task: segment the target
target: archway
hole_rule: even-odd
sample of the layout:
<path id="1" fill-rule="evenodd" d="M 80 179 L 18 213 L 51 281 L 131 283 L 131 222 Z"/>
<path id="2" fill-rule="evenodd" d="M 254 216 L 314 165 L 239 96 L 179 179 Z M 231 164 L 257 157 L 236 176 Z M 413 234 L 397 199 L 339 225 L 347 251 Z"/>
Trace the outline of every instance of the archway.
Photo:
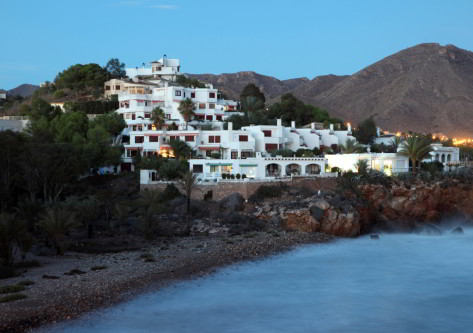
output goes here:
<path id="1" fill-rule="evenodd" d="M 281 167 L 280 165 L 275 163 L 271 163 L 266 166 L 266 176 L 272 177 L 276 177 L 281 176 Z"/>
<path id="2" fill-rule="evenodd" d="M 301 169 L 300 165 L 293 163 L 286 166 L 286 174 L 287 176 L 294 175 L 300 175 L 301 171 Z"/>
<path id="3" fill-rule="evenodd" d="M 435 155 L 435 160 L 438 161 L 440 161 L 440 155 L 438 154 Z"/>
<path id="4" fill-rule="evenodd" d="M 451 160 L 451 154 L 447 154 L 447 162 L 450 162 Z"/>
<path id="5" fill-rule="evenodd" d="M 321 168 L 318 164 L 310 164 L 306 166 L 306 173 L 307 175 L 311 175 L 320 174 Z"/>
<path id="6" fill-rule="evenodd" d="M 442 154 L 441 157 L 441 162 L 444 163 L 445 163 L 445 154 Z"/>

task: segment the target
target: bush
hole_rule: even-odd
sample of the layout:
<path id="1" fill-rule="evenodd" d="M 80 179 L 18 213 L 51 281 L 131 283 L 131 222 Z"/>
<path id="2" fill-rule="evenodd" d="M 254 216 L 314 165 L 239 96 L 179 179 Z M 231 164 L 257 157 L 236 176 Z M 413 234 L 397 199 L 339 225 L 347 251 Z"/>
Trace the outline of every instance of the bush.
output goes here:
<path id="1" fill-rule="evenodd" d="M 107 269 L 108 267 L 104 265 L 101 265 L 97 266 L 93 266 L 91 269 L 91 271 L 95 271 Z"/>
<path id="2" fill-rule="evenodd" d="M 246 174 L 243 174 L 242 176 L 242 180 L 243 179 L 247 178 Z"/>
<path id="3" fill-rule="evenodd" d="M 235 179 L 235 175 L 233 174 L 230 175 L 231 179 Z"/>
<path id="4" fill-rule="evenodd" d="M 431 173 L 443 172 L 444 168 L 444 164 L 438 161 L 433 161 L 431 162 L 421 163 L 421 170 Z"/>
<path id="5" fill-rule="evenodd" d="M 285 157 L 291 157 L 295 154 L 294 153 L 292 150 L 288 149 L 280 149 L 278 150 L 274 150 L 270 152 L 272 157 L 280 156 Z"/>
<path id="6" fill-rule="evenodd" d="M 274 198 L 282 196 L 283 190 L 282 186 L 277 186 L 261 185 L 257 190 L 249 199 L 250 202 L 258 202 L 263 200 L 267 198 Z"/>
<path id="7" fill-rule="evenodd" d="M 0 287 L 0 294 L 14 293 L 19 292 L 25 290 L 25 286 L 21 285 L 22 284 L 19 284 L 15 285 L 8 285 Z"/>
<path id="8" fill-rule="evenodd" d="M 205 201 L 212 200 L 213 196 L 213 192 L 214 191 L 210 190 L 204 195 L 203 200 Z"/>
<path id="9" fill-rule="evenodd" d="M 173 184 L 168 184 L 162 193 L 161 198 L 164 202 L 169 201 L 174 199 L 180 196 L 181 195 L 177 187 Z"/>
<path id="10" fill-rule="evenodd" d="M 342 170 L 338 167 L 332 167 L 331 170 L 332 173 L 338 173 Z"/>
<path id="11" fill-rule="evenodd" d="M 66 93 L 62 90 L 58 90 L 53 93 L 53 98 L 58 99 L 62 98 L 66 96 Z"/>
<path id="12" fill-rule="evenodd" d="M 227 179 L 227 174 L 223 173 L 221 176 L 222 176 L 222 179 Z"/>
<path id="13" fill-rule="evenodd" d="M 16 294 L 7 295 L 3 297 L 0 297 L 0 303 L 4 303 L 18 300 L 22 299 L 27 298 L 27 296 L 23 294 L 15 293 Z"/>
<path id="14" fill-rule="evenodd" d="M 236 179 L 240 179 L 241 177 L 242 176 L 238 173 L 237 175 L 236 173 Z"/>

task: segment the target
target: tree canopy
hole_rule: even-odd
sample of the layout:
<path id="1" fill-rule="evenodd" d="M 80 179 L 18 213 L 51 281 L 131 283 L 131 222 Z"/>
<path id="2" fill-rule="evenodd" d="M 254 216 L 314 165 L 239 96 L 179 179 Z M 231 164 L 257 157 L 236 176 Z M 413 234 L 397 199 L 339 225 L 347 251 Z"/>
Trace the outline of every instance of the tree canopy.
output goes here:
<path id="1" fill-rule="evenodd" d="M 125 69 L 125 64 L 120 62 L 121 61 L 117 58 L 111 58 L 108 62 L 104 68 L 110 75 L 111 78 L 125 78 L 127 77 Z"/>
<path id="2" fill-rule="evenodd" d="M 353 133 L 353 135 L 357 140 L 359 142 L 363 144 L 370 144 L 376 136 L 377 128 L 374 120 L 373 117 L 369 117 L 360 123 L 356 129 Z"/>
<path id="3" fill-rule="evenodd" d="M 245 86 L 240 95 L 240 99 L 241 101 L 247 97 L 252 96 L 258 98 L 262 103 L 262 108 L 264 108 L 264 103 L 265 105 L 266 99 L 264 94 L 260 89 L 260 88 L 253 83 L 250 83 Z"/>
<path id="4" fill-rule="evenodd" d="M 90 88 L 103 88 L 103 83 L 111 77 L 108 71 L 97 64 L 85 64 L 87 65 L 78 64 L 71 66 L 57 75 L 55 79 L 55 84 L 58 89 L 67 88 L 76 91 L 81 91 Z"/>

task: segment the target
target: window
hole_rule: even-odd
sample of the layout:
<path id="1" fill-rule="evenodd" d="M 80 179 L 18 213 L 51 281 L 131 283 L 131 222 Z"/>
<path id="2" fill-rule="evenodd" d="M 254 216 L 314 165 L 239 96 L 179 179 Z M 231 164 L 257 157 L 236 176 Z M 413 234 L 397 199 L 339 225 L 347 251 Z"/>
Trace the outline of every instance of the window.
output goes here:
<path id="1" fill-rule="evenodd" d="M 239 137 L 239 141 L 242 142 L 248 142 L 248 135 L 240 135 Z"/>
<path id="2" fill-rule="evenodd" d="M 165 115 L 166 119 L 171 119 L 171 114 L 167 114 Z"/>
<path id="3" fill-rule="evenodd" d="M 185 141 L 188 142 L 194 142 L 194 136 L 185 136 Z"/>
<path id="4" fill-rule="evenodd" d="M 220 115 L 216 115 L 216 120 L 218 121 L 222 121 L 222 116 Z"/>
<path id="5" fill-rule="evenodd" d="M 230 165 L 228 166 L 221 166 L 221 172 L 224 173 L 231 173 L 232 171 L 232 166 Z"/>
<path id="6" fill-rule="evenodd" d="M 135 136 L 135 143 L 143 143 L 144 141 L 144 137 L 142 136 Z"/>
<path id="7" fill-rule="evenodd" d="M 137 151 L 135 150 L 127 150 L 127 157 L 133 157 L 137 156 Z"/>
<path id="8" fill-rule="evenodd" d="M 237 159 L 238 157 L 238 151 L 236 150 L 232 150 L 231 153 L 231 159 Z"/>
<path id="9" fill-rule="evenodd" d="M 206 109 L 206 104 L 204 103 L 199 103 L 199 109 Z"/>
<path id="10" fill-rule="evenodd" d="M 219 166 L 217 166 L 211 165 L 210 168 L 210 173 L 218 173 L 219 171 Z"/>
<path id="11" fill-rule="evenodd" d="M 271 130 L 263 130 L 264 136 L 265 137 L 271 137 Z"/>
<path id="12" fill-rule="evenodd" d="M 182 92 L 180 90 L 176 90 L 175 92 L 175 96 L 181 96 Z"/>
<path id="13" fill-rule="evenodd" d="M 147 127 L 148 130 L 152 130 L 152 125 L 150 124 L 148 124 Z"/>
<path id="14" fill-rule="evenodd" d="M 268 152 L 273 151 L 278 149 L 278 145 L 276 144 L 266 144 L 265 146 L 265 150 Z"/>
<path id="15" fill-rule="evenodd" d="M 241 151 L 241 158 L 251 158 L 253 156 L 253 152 L 251 151 Z"/>
<path id="16" fill-rule="evenodd" d="M 220 136 L 209 136 L 209 143 L 220 143 Z"/>
<path id="17" fill-rule="evenodd" d="M 142 126 L 140 125 L 138 125 L 138 131 L 142 131 Z"/>
<path id="18" fill-rule="evenodd" d="M 158 142 L 159 140 L 159 136 L 150 136 L 149 138 L 149 142 Z"/>
<path id="19" fill-rule="evenodd" d="M 205 116 L 203 115 L 196 115 L 196 119 L 203 120 L 205 119 Z"/>
<path id="20" fill-rule="evenodd" d="M 179 140 L 179 136 L 170 136 L 170 140 Z"/>
<path id="21" fill-rule="evenodd" d="M 151 116 L 151 114 L 149 113 L 144 113 L 144 118 L 150 118 Z"/>
<path id="22" fill-rule="evenodd" d="M 126 114 L 125 117 L 126 119 L 130 119 L 131 117 L 131 115 L 130 114 Z"/>
<path id="23" fill-rule="evenodd" d="M 132 120 L 135 120 L 136 118 L 135 114 L 133 112 L 132 114 Z"/>
<path id="24" fill-rule="evenodd" d="M 105 90 L 110 90 L 110 86 L 107 85 L 105 88 Z"/>
<path id="25" fill-rule="evenodd" d="M 203 173 L 203 165 L 199 164 L 195 164 L 197 165 L 193 165 L 193 173 Z"/>
<path id="26" fill-rule="evenodd" d="M 206 153 L 206 157 L 211 157 L 212 155 L 212 151 L 211 150 L 207 150 Z"/>
<path id="27" fill-rule="evenodd" d="M 138 126 L 134 125 L 133 124 L 133 129 L 132 127 L 133 131 L 136 131 L 136 127 Z"/>
<path id="28" fill-rule="evenodd" d="M 157 180 L 156 173 L 157 172 L 151 172 L 150 175 L 151 175 L 151 179 L 152 181 L 156 181 Z"/>
<path id="29" fill-rule="evenodd" d="M 191 98 L 195 98 L 196 95 L 195 92 L 191 92 Z"/>
<path id="30" fill-rule="evenodd" d="M 213 120 L 213 116 L 211 115 L 207 115 L 206 118 L 206 120 L 212 121 Z"/>
<path id="31" fill-rule="evenodd" d="M 116 85 L 115 88 L 116 90 L 120 90 L 120 85 Z"/>
<path id="32" fill-rule="evenodd" d="M 209 109 L 215 109 L 215 103 L 209 103 Z"/>
<path id="33" fill-rule="evenodd" d="M 214 92 L 210 92 L 209 94 L 209 98 L 215 98 L 215 93 Z"/>

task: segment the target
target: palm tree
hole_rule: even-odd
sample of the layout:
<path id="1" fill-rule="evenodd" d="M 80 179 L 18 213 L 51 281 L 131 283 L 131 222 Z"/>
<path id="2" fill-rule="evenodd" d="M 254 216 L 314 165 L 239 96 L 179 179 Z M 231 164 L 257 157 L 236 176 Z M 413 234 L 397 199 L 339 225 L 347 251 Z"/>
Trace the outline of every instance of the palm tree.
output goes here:
<path id="1" fill-rule="evenodd" d="M 363 151 L 363 146 L 357 143 L 355 139 L 347 139 L 347 140 L 345 145 L 341 144 L 339 145 L 341 152 L 345 154 L 360 153 Z"/>
<path id="2" fill-rule="evenodd" d="M 71 213 L 65 208 L 61 206 L 53 206 L 55 207 L 48 208 L 42 216 L 37 226 L 42 229 L 53 245 L 55 247 L 57 255 L 63 255 L 65 249 L 67 244 L 66 239 L 67 234 L 73 229 L 79 226 L 75 213 Z"/>
<path id="3" fill-rule="evenodd" d="M 187 125 L 190 120 L 195 116 L 195 105 L 190 98 L 186 98 L 180 102 L 178 109 L 186 124 L 186 131 L 187 129 Z"/>
<path id="4" fill-rule="evenodd" d="M 191 149 L 184 141 L 178 140 L 170 140 L 169 142 L 169 146 L 170 146 L 173 152 L 176 159 L 180 159 L 181 155 L 185 157 L 189 155 L 191 150 Z"/>
<path id="5" fill-rule="evenodd" d="M 181 187 L 186 194 L 187 198 L 187 214 L 189 217 L 190 213 L 190 209 L 191 197 L 193 189 L 197 186 L 198 176 L 191 171 L 190 170 L 185 173 L 180 181 L 180 183 Z"/>
<path id="6" fill-rule="evenodd" d="M 397 151 L 397 149 L 402 142 L 403 142 L 403 138 L 399 136 L 396 136 L 391 140 L 390 145 L 394 147 L 395 151 Z"/>
<path id="7" fill-rule="evenodd" d="M 412 170 L 413 174 L 416 174 L 418 161 L 419 162 L 426 158 L 432 150 L 432 148 L 429 141 L 423 138 L 416 136 L 411 136 L 404 141 L 402 145 L 401 150 L 399 150 L 399 154 L 406 156 L 411 160 L 412 164 Z"/>
<path id="8" fill-rule="evenodd" d="M 161 130 L 165 122 L 165 114 L 161 107 L 157 107 L 152 110 L 151 117 L 150 119 L 153 121 L 153 125 L 155 126 L 157 130 Z"/>
<path id="9" fill-rule="evenodd" d="M 25 224 L 21 221 L 15 219 L 13 215 L 6 213 L 0 213 L 0 256 L 3 260 L 3 264 L 8 265 L 12 263 L 14 259 L 14 249 L 15 244 L 21 248 L 21 244 L 27 233 L 27 229 Z"/>
<path id="10" fill-rule="evenodd" d="M 362 175 L 364 175 L 367 173 L 369 165 L 368 164 L 368 160 L 366 160 L 362 159 L 364 160 L 359 160 L 355 163 L 355 167 L 358 173 Z"/>
<path id="11" fill-rule="evenodd" d="M 241 101 L 241 107 L 245 112 L 247 116 L 248 120 L 250 120 L 250 113 L 252 113 L 263 108 L 264 104 L 264 102 L 260 99 L 254 96 L 245 96 Z"/>
<path id="12" fill-rule="evenodd" d="M 101 202 L 94 196 L 89 196 L 84 199 L 80 201 L 77 207 L 77 212 L 83 223 L 86 225 L 88 233 L 88 238 L 92 238 L 94 231 L 94 227 L 95 223 L 101 212 Z"/>
<path id="13" fill-rule="evenodd" d="M 161 197 L 161 192 L 160 192 L 156 190 L 146 190 L 140 192 L 140 197 L 138 201 L 139 204 L 142 209 L 146 211 L 147 210 L 157 211 L 160 205 Z"/>

